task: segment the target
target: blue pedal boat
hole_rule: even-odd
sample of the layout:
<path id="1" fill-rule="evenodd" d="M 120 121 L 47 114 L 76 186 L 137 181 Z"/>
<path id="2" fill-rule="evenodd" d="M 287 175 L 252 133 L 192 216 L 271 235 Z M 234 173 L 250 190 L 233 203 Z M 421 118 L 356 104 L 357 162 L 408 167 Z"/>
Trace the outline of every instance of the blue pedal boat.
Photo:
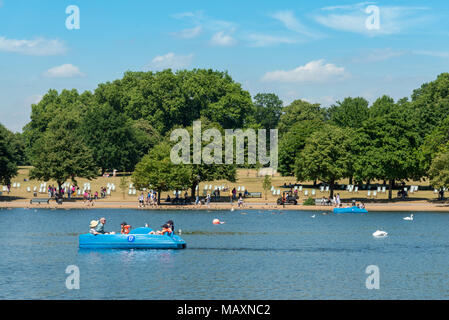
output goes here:
<path id="1" fill-rule="evenodd" d="M 186 248 L 186 243 L 182 238 L 175 234 L 163 235 L 158 235 L 148 234 L 153 229 L 141 227 L 143 228 L 137 228 L 133 230 L 128 234 L 100 234 L 96 235 L 92 234 L 83 234 L 79 235 L 79 248 L 100 249 L 182 249 Z"/>
<path id="2" fill-rule="evenodd" d="M 334 208 L 333 211 L 334 214 L 354 213 L 363 214 L 363 213 L 367 213 L 369 212 L 365 209 L 362 209 L 358 207 L 354 206 L 353 207 L 339 208 Z"/>

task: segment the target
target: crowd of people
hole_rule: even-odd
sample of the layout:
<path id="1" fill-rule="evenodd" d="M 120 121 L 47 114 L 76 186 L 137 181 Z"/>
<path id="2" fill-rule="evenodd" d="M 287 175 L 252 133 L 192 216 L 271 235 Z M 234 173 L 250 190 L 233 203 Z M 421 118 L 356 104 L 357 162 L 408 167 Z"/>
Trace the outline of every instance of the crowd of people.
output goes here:
<path id="1" fill-rule="evenodd" d="M 152 206 L 157 207 L 158 205 L 158 199 L 157 195 L 158 195 L 156 191 L 151 190 L 145 195 L 143 192 L 139 195 L 138 200 L 139 204 L 139 208 L 142 208 L 148 206 Z"/>

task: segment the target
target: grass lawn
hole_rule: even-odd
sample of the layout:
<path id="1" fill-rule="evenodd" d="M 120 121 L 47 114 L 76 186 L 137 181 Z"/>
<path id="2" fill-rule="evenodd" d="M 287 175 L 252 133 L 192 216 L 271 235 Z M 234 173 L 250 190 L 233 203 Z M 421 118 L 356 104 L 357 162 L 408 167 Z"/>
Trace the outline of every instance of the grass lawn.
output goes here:
<path id="1" fill-rule="evenodd" d="M 234 183 L 223 180 L 202 182 L 199 187 L 200 195 L 203 196 L 203 190 L 206 185 L 219 186 L 223 185 L 232 189 L 234 187 L 243 186 L 250 192 L 263 192 L 262 198 L 254 198 L 244 200 L 248 202 L 262 203 L 269 202 L 274 203 L 278 196 L 274 196 L 268 190 L 267 197 L 265 201 L 265 193 L 262 186 L 263 177 L 257 177 L 257 170 L 239 169 L 237 173 L 237 182 Z M 114 183 L 116 187 L 116 191 L 111 193 L 106 199 L 98 201 L 136 201 L 140 191 L 135 195 L 128 195 L 128 187 L 131 182 L 131 177 L 127 175 L 128 181 L 125 191 L 120 189 L 120 176 L 114 177 L 99 177 L 90 181 L 92 193 L 96 191 L 100 192 L 101 186 L 106 187 L 108 183 Z M 36 186 L 39 191 L 40 184 L 44 181 L 28 180 L 30 167 L 19 167 L 19 174 L 11 181 L 21 184 L 20 188 L 12 188 L 9 196 L 15 199 L 29 199 L 33 197 L 33 192 L 27 192 L 27 187 L 31 187 L 31 191 Z M 357 193 L 349 193 L 348 191 L 339 189 L 334 192 L 341 194 L 340 195 L 343 200 L 356 199 L 364 201 L 386 202 L 388 198 L 388 189 L 386 193 L 378 193 L 376 198 L 367 198 L 367 190 L 361 190 Z M 409 200 L 431 201 L 436 200 L 437 196 L 429 186 L 427 182 L 408 182 L 406 186 L 417 185 L 421 188 L 419 191 L 413 194 L 409 194 Z M 303 193 L 300 193 L 300 202 L 304 199 L 304 191 L 308 191 L 310 197 L 314 189 L 316 194 L 313 198 L 329 197 L 329 192 L 320 192 L 319 187 L 313 188 L 313 182 L 303 182 Z M 290 190 L 283 188 L 284 184 L 296 183 L 295 177 L 283 177 L 277 174 L 272 177 L 272 184 L 276 189 L 285 190 Z M 78 184 L 81 188 L 88 179 L 78 179 Z M 165 199 L 168 194 L 173 198 L 173 192 L 164 192 L 161 199 Z M 348 184 L 348 180 L 340 180 L 339 185 Z M 48 181 L 47 186 L 52 184 L 56 185 L 55 181 Z M 38 197 L 47 197 L 47 193 L 43 194 L 38 194 Z M 395 199 L 397 190 L 393 190 L 393 199 Z M 372 184 L 378 183 L 382 184 L 382 181 L 373 181 Z M 222 195 L 228 195 L 227 192 L 222 192 Z M 373 185 L 372 190 L 376 189 Z"/>

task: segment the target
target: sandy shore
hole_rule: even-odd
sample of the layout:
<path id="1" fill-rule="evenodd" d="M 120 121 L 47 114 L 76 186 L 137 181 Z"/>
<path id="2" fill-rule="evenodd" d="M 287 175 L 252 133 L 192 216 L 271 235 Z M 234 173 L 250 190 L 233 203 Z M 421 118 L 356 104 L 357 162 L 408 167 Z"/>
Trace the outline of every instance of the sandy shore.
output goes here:
<path id="1" fill-rule="evenodd" d="M 236 204 L 232 205 L 229 203 L 211 203 L 210 206 L 203 205 L 203 206 L 188 205 L 184 206 L 176 205 L 169 205 L 163 204 L 158 207 L 148 206 L 143 208 L 139 208 L 138 203 L 129 201 L 114 202 L 112 201 L 96 201 L 93 206 L 89 206 L 82 201 L 72 202 L 67 202 L 59 205 L 52 199 L 49 204 L 32 204 L 28 201 L 15 200 L 8 202 L 0 202 L 0 208 L 40 208 L 63 209 L 88 209 L 97 208 L 112 209 L 123 208 L 147 210 L 229 210 L 233 208 L 237 210 L 253 209 L 258 210 L 302 210 L 325 211 L 330 211 L 334 208 L 331 206 L 317 206 L 291 205 L 281 206 L 274 203 L 246 203 L 243 208 L 238 208 Z M 367 203 L 366 207 L 368 211 L 403 211 L 407 212 L 418 211 L 426 211 L 449 212 L 449 204 L 441 203 L 432 203 L 420 201 L 408 201 L 404 202 L 384 203 Z"/>

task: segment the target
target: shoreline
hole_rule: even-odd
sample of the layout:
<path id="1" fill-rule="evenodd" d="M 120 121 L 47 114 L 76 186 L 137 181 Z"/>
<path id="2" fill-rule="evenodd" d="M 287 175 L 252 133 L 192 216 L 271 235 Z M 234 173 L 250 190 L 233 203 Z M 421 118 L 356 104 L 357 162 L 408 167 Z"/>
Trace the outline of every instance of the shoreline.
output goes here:
<path id="1" fill-rule="evenodd" d="M 0 202 L 0 208 L 20 208 L 35 209 L 39 208 L 46 209 L 125 209 L 154 210 L 183 210 L 187 211 L 198 210 L 207 210 L 211 211 L 228 210 L 232 208 L 236 210 L 266 210 L 325 211 L 331 212 L 334 206 L 305 206 L 300 204 L 296 205 L 286 205 L 285 207 L 272 203 L 246 203 L 243 207 L 239 208 L 236 204 L 232 205 L 229 203 L 212 203 L 208 206 L 204 205 L 200 206 L 190 205 L 171 205 L 163 204 L 157 207 L 149 206 L 140 208 L 137 202 L 126 201 L 114 202 L 113 201 L 107 202 L 99 201 L 95 202 L 93 206 L 88 206 L 81 201 L 77 202 L 64 203 L 59 205 L 52 199 L 49 204 L 32 204 L 28 201 L 18 201 Z M 438 212 L 449 212 L 449 204 L 441 203 L 411 202 L 410 201 L 398 203 L 365 203 L 367 211 L 386 211 L 409 212 L 423 211 Z"/>

